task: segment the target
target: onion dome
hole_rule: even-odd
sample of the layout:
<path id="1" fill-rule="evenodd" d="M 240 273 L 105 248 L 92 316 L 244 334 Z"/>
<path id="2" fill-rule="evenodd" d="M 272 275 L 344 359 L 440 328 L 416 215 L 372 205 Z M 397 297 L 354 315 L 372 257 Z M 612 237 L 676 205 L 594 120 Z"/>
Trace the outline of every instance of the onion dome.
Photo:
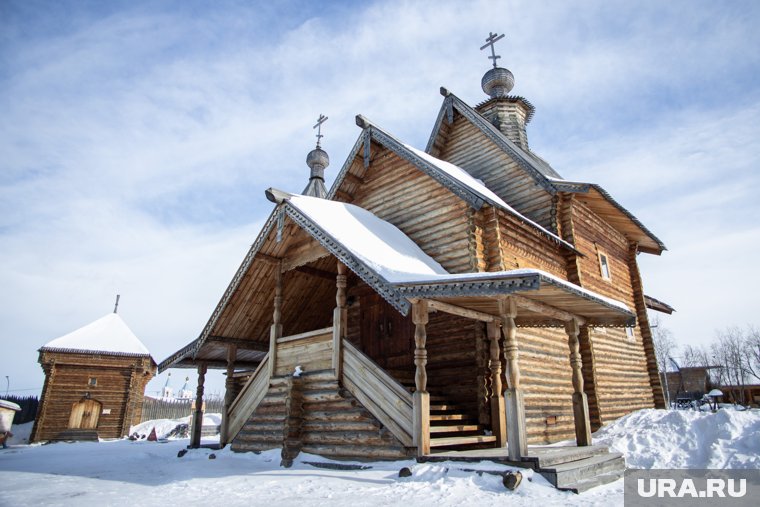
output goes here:
<path id="1" fill-rule="evenodd" d="M 329 166 L 329 157 L 327 153 L 321 149 L 320 142 L 323 136 L 321 133 L 321 126 L 328 118 L 322 114 L 313 128 L 318 128 L 316 148 L 307 154 L 306 163 L 311 168 L 310 178 L 308 183 L 302 194 L 303 195 L 321 198 L 325 198 L 328 193 L 324 183 L 324 169 Z"/>
<path id="2" fill-rule="evenodd" d="M 484 92 L 492 98 L 500 98 L 507 97 L 509 93 L 514 87 L 514 75 L 507 69 L 499 67 L 495 67 L 486 72 L 481 81 L 481 85 Z"/>

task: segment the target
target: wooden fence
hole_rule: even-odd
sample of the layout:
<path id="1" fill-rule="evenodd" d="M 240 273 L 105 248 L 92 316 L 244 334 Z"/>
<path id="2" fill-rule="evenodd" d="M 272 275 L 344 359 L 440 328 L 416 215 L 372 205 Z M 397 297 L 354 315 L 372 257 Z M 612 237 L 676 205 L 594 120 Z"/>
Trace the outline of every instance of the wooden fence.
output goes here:
<path id="1" fill-rule="evenodd" d="M 195 406 L 195 400 L 191 399 L 160 399 L 145 397 L 143 401 L 142 415 L 141 422 L 158 419 L 178 419 L 190 416 Z M 224 409 L 224 399 L 215 397 L 204 400 L 205 410 L 206 413 L 222 413 Z"/>

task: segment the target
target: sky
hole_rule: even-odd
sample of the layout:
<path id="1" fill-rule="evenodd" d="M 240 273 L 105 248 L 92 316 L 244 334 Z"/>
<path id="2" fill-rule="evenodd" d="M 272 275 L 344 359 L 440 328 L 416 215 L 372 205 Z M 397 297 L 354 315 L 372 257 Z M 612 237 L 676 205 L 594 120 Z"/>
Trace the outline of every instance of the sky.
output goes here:
<path id="1" fill-rule="evenodd" d="M 322 145 L 332 159 L 325 176 L 329 187 L 360 132 L 353 117 L 361 113 L 408 144 L 424 149 L 443 98 L 438 90 L 443 85 L 473 106 L 485 99 L 479 80 L 491 64 L 481 46 L 490 31 L 507 34 L 496 46 L 500 64 L 515 73 L 515 93 L 533 102 L 537 112 L 528 127 L 529 145 L 565 178 L 600 183 L 669 247 L 662 256 L 639 255 L 646 293 L 674 306 L 677 312 L 660 320 L 680 344 L 707 343 L 726 326 L 760 325 L 756 291 L 760 278 L 756 260 L 760 245 L 760 169 L 760 4 L 756 2 L 663 1 L 514 1 L 236 2 L 0 1 L 0 394 L 39 395 L 44 378 L 37 361 L 37 348 L 112 311 L 116 294 L 122 295 L 118 312 L 159 362 L 198 336 L 272 208 L 263 193 L 269 186 L 300 193 L 309 178 L 305 158 L 316 142 L 312 128 L 319 114 L 327 114 Z M 190 369 L 175 371 L 172 383 L 178 389 Z M 207 382 L 210 392 L 222 392 L 218 375 Z M 164 384 L 166 373 L 149 384 L 149 393 Z"/>

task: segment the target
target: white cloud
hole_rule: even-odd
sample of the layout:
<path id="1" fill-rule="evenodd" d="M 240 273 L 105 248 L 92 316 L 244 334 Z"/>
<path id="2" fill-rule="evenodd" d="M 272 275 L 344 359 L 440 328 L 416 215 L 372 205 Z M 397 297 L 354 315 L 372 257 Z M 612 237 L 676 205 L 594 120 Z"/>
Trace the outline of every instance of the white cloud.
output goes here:
<path id="1" fill-rule="evenodd" d="M 75 8 L 60 25 L 33 6 L 0 18 L 0 208 L 0 317 L 4 350 L 0 371 L 10 370 L 15 387 L 41 386 L 41 374 L 33 364 L 37 346 L 109 312 L 116 291 L 123 293 L 123 317 L 159 360 L 197 336 L 270 208 L 261 193 L 268 185 L 299 192 L 307 181 L 306 154 L 315 144 L 311 125 L 320 112 L 329 116 L 323 144 L 332 157 L 327 180 L 333 179 L 359 132 L 352 117 L 361 112 L 413 146 L 424 147 L 442 99 L 437 88 L 444 85 L 472 104 L 484 99 L 478 83 L 489 64 L 479 46 L 489 30 L 508 33 L 497 49 L 516 76 L 516 91 L 538 106 L 530 131 L 531 145 L 566 177 L 600 182 L 672 248 L 661 258 L 641 257 L 649 291 L 679 306 L 673 329 L 690 336 L 707 327 L 705 301 L 692 295 L 711 286 L 698 276 L 704 272 L 721 290 L 720 318 L 741 324 L 751 317 L 749 288 L 731 290 L 733 276 L 752 280 L 756 271 L 740 270 L 757 244 L 748 219 L 758 209 L 752 198 L 757 187 L 759 93 L 753 80 L 760 56 L 745 49 L 757 46 L 757 9 L 685 3 L 594 3 L 545 5 L 532 2 L 394 2 L 318 7 L 308 4 L 242 4 L 197 13 L 192 7 L 153 11 L 142 3 L 104 9 L 105 14 Z M 724 244 L 742 261 L 726 269 L 719 259 Z M 730 90 L 729 98 L 713 91 Z"/>

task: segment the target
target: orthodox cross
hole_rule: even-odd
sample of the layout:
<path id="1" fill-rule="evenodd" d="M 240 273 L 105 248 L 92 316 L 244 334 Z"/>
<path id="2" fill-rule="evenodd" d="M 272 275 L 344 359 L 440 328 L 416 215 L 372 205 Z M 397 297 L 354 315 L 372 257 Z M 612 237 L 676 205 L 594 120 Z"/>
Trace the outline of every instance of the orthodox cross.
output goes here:
<path id="1" fill-rule="evenodd" d="M 119 303 L 120 295 L 117 294 L 116 298 L 115 305 L 113 313 L 117 313 Z"/>
<path id="2" fill-rule="evenodd" d="M 325 137 L 321 134 L 321 125 L 329 118 L 321 114 L 320 115 L 317 122 L 313 127 L 318 129 L 317 140 L 317 146 L 319 149 L 320 145 L 321 137 Z"/>
<path id="3" fill-rule="evenodd" d="M 491 51 L 492 55 L 487 58 L 494 60 L 493 61 L 493 65 L 495 69 L 497 66 L 496 60 L 502 57 L 495 54 L 495 50 L 494 46 L 495 42 L 501 39 L 505 36 L 504 34 L 498 35 L 495 33 L 489 32 L 489 36 L 486 40 L 486 44 L 479 49 L 482 50 L 490 46 Z"/>

